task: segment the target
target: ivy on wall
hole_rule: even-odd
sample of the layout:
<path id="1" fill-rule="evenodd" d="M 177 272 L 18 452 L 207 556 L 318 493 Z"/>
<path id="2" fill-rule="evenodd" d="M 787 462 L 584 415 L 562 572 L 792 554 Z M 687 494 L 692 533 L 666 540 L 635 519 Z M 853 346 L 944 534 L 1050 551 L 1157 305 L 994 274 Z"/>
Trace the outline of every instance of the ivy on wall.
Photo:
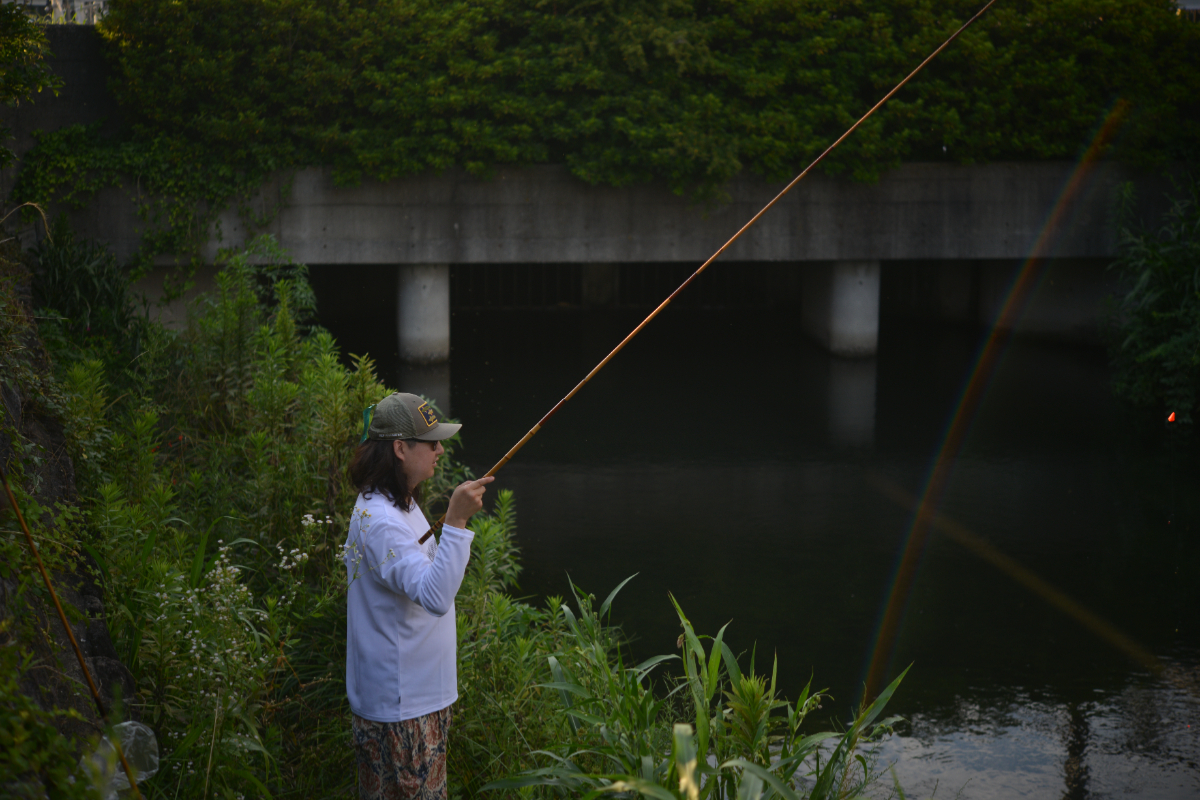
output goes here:
<path id="1" fill-rule="evenodd" d="M 101 30 L 117 72 L 112 85 L 131 125 L 126 137 L 108 143 L 81 129 L 43 136 L 17 187 L 23 199 L 79 198 L 95 186 L 136 175 L 143 190 L 171 200 L 157 211 L 161 232 L 147 245 L 158 253 L 198 247 L 218 210 L 276 169 L 328 165 L 341 185 L 457 166 L 482 175 L 497 164 L 562 163 L 586 182 L 620 185 L 655 180 L 694 197 L 720 197 L 722 185 L 742 170 L 784 179 L 817 154 L 974 11 L 980 0 L 593 0 L 174 0 L 112 0 Z M 1119 97 L 1134 103 L 1115 146 L 1120 156 L 1143 162 L 1191 156 L 1200 140 L 1200 27 L 1179 16 L 1172 0 L 1003 0 L 826 162 L 826 170 L 868 181 L 902 160 L 1072 159 Z"/>

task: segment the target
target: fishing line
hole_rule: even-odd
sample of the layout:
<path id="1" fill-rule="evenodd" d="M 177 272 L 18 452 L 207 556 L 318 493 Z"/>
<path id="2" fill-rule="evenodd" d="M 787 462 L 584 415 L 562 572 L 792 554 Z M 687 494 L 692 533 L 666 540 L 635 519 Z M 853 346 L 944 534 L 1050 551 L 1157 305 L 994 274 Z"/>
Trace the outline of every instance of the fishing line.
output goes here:
<path id="1" fill-rule="evenodd" d="M 483 477 L 493 476 L 569 401 L 650 322 L 657 316 L 693 281 L 826 157 L 846 139 L 971 25 L 990 9 L 997 0 L 990 0 L 978 12 L 960 27 L 857 121 L 819 155 L 781 191 L 746 223 L 640 323 L 565 396 L 540 419 Z M 424 543 L 445 519 L 445 514 L 420 538 L 419 543 Z"/>

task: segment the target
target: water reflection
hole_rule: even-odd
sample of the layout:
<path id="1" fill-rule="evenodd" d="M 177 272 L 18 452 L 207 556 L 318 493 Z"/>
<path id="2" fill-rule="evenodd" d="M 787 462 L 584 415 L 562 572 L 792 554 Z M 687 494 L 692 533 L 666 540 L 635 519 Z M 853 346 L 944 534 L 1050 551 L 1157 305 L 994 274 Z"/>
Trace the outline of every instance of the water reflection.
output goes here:
<path id="1" fill-rule="evenodd" d="M 829 384 L 828 393 L 829 415 L 829 434 L 833 444 L 843 446 L 870 448 L 874 442 L 876 394 L 876 362 L 875 358 L 853 359 L 830 357 L 829 362 Z"/>
<path id="2" fill-rule="evenodd" d="M 1197 741 L 1191 727 L 1200 708 L 1195 696 L 1168 686 L 1144 685 L 1130 688 L 1113 697 L 1098 689 L 1090 699 L 1058 704 L 1022 691 L 1001 704 L 980 705 L 962 698 L 951 708 L 913 714 L 905 734 L 889 737 L 874 751 L 880 767 L 892 764 L 901 785 L 909 796 L 960 797 L 964 800 L 988 800 L 1017 797 L 1080 799 L 1084 798 L 1137 797 L 1159 800 L 1186 800 L 1200 796 L 1200 773 L 1196 769 Z M 890 786 L 880 785 L 871 796 L 888 797 Z M 1150 733 L 1145 739 L 1130 740 L 1130 732 Z M 1152 732 L 1144 730 L 1144 717 L 1153 717 Z"/>
<path id="3" fill-rule="evenodd" d="M 880 474 L 912 496 L 919 493 L 979 344 L 973 333 L 882 324 L 878 357 L 864 362 L 834 360 L 810 342 L 787 314 L 669 309 L 579 394 L 500 475 L 497 486 L 516 490 L 524 565 L 521 590 L 532 597 L 568 593 L 567 578 L 598 595 L 638 571 L 613 608 L 633 637 L 636 657 L 673 652 L 679 626 L 666 594 L 675 594 L 699 630 L 710 634 L 732 619 L 727 639 L 736 650 L 778 653 L 782 691 L 793 698 L 810 677 L 834 694 L 832 724 L 843 722 L 857 699 L 911 513 L 877 491 L 864 476 Z M 1103 351 L 1018 340 L 998 368 L 947 488 L 942 512 L 1130 637 L 1167 667 L 1160 678 L 962 544 L 935 533 L 930 540 L 898 636 L 892 671 L 914 664 L 890 709 L 912 720 L 882 746 L 910 796 L 964 797 L 1200 797 L 1196 678 L 1199 662 L 1200 472 L 1193 457 L 1140 445 L 1111 405 Z M 459 312 L 454 316 L 453 413 L 464 421 L 465 455 L 477 470 L 487 469 L 636 324 L 641 315 L 617 311 Z M 385 376 L 400 368 L 352 327 L 327 323 L 347 350 L 375 355 Z"/>
<path id="4" fill-rule="evenodd" d="M 1079 703 L 1072 703 L 1066 708 L 1067 719 L 1064 728 L 1065 747 L 1066 753 L 1063 767 L 1065 787 L 1063 795 L 1064 800 L 1084 800 L 1089 796 L 1088 785 L 1089 770 L 1086 760 L 1090 729 L 1089 723 L 1084 710 Z"/>

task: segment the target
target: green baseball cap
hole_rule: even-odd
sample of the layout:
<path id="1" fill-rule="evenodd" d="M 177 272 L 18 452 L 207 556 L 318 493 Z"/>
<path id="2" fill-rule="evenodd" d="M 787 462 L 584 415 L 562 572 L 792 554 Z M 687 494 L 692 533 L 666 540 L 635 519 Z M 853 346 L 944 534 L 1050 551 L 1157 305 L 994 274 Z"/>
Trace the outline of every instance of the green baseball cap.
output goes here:
<path id="1" fill-rule="evenodd" d="M 396 392 L 383 399 L 374 406 L 364 410 L 364 440 L 416 439 L 423 441 L 436 441 L 449 438 L 460 430 L 461 424 L 440 422 L 430 404 L 418 395 Z M 368 426 L 366 422 L 372 407 L 374 411 Z"/>

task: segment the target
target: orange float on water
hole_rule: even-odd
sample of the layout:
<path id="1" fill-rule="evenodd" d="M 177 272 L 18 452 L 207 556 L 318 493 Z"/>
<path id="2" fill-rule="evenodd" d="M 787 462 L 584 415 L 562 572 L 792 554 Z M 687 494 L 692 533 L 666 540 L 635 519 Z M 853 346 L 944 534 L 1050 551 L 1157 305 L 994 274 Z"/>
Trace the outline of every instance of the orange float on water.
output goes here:
<path id="1" fill-rule="evenodd" d="M 1175 412 L 1171 412 L 1167 419 L 1168 422 L 1174 422 L 1175 420 Z"/>

